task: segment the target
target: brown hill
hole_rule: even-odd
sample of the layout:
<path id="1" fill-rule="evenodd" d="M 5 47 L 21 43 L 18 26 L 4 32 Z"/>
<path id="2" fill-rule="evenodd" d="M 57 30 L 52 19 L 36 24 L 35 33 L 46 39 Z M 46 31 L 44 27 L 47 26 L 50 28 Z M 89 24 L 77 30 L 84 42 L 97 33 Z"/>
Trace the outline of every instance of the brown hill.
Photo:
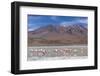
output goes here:
<path id="1" fill-rule="evenodd" d="M 83 44 L 87 44 L 87 28 L 81 25 L 65 25 L 67 26 L 58 25 L 54 26 L 56 25 L 46 25 L 48 26 L 44 26 L 37 29 L 33 31 L 29 31 L 28 34 L 28 44 L 29 46 L 40 45 L 68 45 Z"/>

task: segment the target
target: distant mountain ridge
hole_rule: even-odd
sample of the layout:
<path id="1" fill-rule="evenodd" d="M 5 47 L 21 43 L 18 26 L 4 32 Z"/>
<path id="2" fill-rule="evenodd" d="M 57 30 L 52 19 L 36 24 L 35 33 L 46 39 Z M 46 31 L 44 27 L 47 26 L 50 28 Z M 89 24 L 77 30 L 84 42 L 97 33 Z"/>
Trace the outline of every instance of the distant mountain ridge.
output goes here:
<path id="1" fill-rule="evenodd" d="M 29 41 L 28 39 L 28 41 L 30 46 L 35 45 L 35 44 L 38 45 L 49 45 L 54 44 L 52 45 L 65 44 L 87 44 L 87 34 L 88 30 L 87 29 L 87 25 L 86 24 L 82 24 L 78 23 L 80 24 L 68 25 L 54 25 L 50 24 L 52 25 L 47 25 L 39 28 L 33 31 L 29 31 L 28 34 Z"/>
<path id="2" fill-rule="evenodd" d="M 61 25 L 56 26 L 58 25 L 54 26 L 56 25 L 46 25 L 48 26 L 44 26 L 37 29 L 33 31 L 29 31 L 29 33 L 36 34 L 44 32 L 49 32 L 47 33 L 51 32 L 62 33 L 66 33 L 67 35 L 67 33 L 71 34 L 77 32 L 77 33 L 81 33 L 82 35 L 82 33 L 86 34 L 87 30 L 87 28 L 82 25 L 73 25 L 67 26 L 69 25 L 65 26 Z"/>

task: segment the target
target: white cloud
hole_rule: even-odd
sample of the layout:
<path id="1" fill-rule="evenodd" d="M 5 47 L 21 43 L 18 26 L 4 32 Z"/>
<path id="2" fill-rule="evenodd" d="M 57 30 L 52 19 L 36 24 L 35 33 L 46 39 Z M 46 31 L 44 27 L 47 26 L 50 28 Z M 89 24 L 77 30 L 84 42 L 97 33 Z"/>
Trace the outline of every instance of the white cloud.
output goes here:
<path id="1" fill-rule="evenodd" d="M 74 25 L 72 24 L 79 23 L 86 23 L 87 25 L 88 21 L 87 19 L 77 19 L 79 20 L 69 21 L 65 21 L 60 23 L 60 25 L 65 26 Z"/>
<path id="2" fill-rule="evenodd" d="M 64 26 L 68 26 L 74 24 L 76 22 L 72 21 L 68 21 L 70 22 L 64 21 L 63 23 L 62 21 L 60 25 Z"/>
<path id="3" fill-rule="evenodd" d="M 29 28 L 28 31 L 33 31 L 34 29 L 33 28 Z"/>
<path id="4" fill-rule="evenodd" d="M 52 16 L 51 19 L 57 21 L 58 18 L 56 16 Z"/>
<path id="5" fill-rule="evenodd" d="M 37 26 L 33 24 L 29 24 L 28 27 L 28 31 L 32 31 L 38 28 L 38 26 L 36 27 Z"/>
<path id="6" fill-rule="evenodd" d="M 77 20 L 77 22 L 84 23 L 88 23 L 88 20 L 87 19 L 83 19 L 81 20 Z"/>

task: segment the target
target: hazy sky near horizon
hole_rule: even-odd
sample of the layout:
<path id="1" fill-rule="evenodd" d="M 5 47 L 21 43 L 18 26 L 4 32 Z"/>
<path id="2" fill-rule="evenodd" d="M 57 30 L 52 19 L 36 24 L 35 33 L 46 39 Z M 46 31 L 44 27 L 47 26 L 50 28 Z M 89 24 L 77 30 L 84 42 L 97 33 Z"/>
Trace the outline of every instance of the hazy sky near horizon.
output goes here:
<path id="1" fill-rule="evenodd" d="M 43 15 L 28 15 L 28 31 L 30 31 L 38 28 L 43 26 L 52 24 L 56 26 L 58 25 L 62 25 L 65 26 L 79 23 L 84 24 L 88 24 L 88 17 L 84 17 L 74 16 L 57 16 Z"/>

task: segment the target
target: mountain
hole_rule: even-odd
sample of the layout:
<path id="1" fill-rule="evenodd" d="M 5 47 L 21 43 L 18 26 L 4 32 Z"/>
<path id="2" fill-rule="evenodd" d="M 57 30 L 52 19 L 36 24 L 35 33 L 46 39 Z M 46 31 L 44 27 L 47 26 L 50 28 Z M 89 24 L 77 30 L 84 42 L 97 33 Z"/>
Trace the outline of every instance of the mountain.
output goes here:
<path id="1" fill-rule="evenodd" d="M 73 25 L 47 25 L 39 28 L 33 31 L 29 31 L 28 34 L 28 40 L 29 46 L 38 45 L 64 45 L 79 44 L 87 44 L 87 31 L 88 31 L 86 26 L 88 26 L 86 24 L 82 25 L 84 24 L 75 24 Z"/>

